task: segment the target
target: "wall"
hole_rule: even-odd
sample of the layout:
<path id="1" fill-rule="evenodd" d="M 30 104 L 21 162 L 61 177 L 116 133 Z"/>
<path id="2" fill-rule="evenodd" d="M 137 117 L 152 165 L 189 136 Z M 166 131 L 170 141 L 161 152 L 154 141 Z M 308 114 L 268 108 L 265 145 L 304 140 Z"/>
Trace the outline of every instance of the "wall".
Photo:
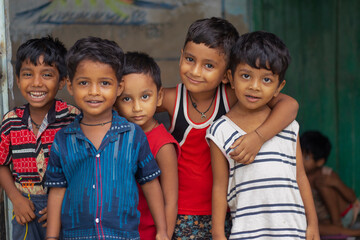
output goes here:
<path id="1" fill-rule="evenodd" d="M 360 191 L 360 176 L 358 172 L 360 165 L 359 157 L 360 153 L 360 130 L 359 126 L 360 120 L 360 114 L 357 104 L 360 99 L 358 84 L 360 84 L 360 12 L 360 1 L 354 0 L 319 0 L 315 1 L 309 0 L 253 0 L 252 4 L 253 14 L 253 30 L 264 30 L 272 32 L 280 36 L 289 48 L 292 56 L 292 62 L 286 76 L 287 84 L 284 91 L 298 100 L 300 107 L 297 119 L 301 127 L 301 132 L 308 130 L 319 130 L 330 138 L 333 146 L 328 165 L 334 168 L 347 185 L 355 189 L 358 195 Z"/>
<path id="2" fill-rule="evenodd" d="M 85 0 L 28 0 L 24 1 L 10 1 L 10 28 L 14 57 L 17 48 L 21 43 L 30 38 L 43 36 L 50 34 L 62 40 L 68 49 L 77 39 L 91 35 L 110 39 L 115 41 L 126 51 L 144 51 L 153 56 L 160 66 L 162 71 L 162 78 L 164 86 L 174 86 L 180 81 L 178 75 L 178 62 L 187 29 L 192 22 L 201 18 L 216 16 L 228 18 L 241 33 L 249 29 L 248 17 L 248 0 L 214 0 L 210 1 L 194 0 L 156 0 L 148 1 L 126 0 L 109 0 L 105 1 Z M 24 103 L 15 85 L 14 92 L 15 97 L 10 103 L 11 107 Z M 72 102 L 66 91 L 62 90 L 58 95 L 68 101 Z"/>

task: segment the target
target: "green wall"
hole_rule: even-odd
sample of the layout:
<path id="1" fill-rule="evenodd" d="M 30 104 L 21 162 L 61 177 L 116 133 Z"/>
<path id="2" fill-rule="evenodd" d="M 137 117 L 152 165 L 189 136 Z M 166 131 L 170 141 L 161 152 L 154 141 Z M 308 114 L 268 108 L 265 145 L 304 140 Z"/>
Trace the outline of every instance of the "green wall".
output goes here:
<path id="1" fill-rule="evenodd" d="M 286 76 L 287 84 L 283 92 L 293 97 L 299 102 L 300 107 L 297 119 L 300 124 L 300 133 L 309 130 L 319 130 L 330 138 L 333 148 L 327 165 L 334 168 L 347 185 L 355 189 L 357 194 L 360 195 L 360 113 L 360 109 L 356 104 L 360 99 L 360 1 L 355 0 L 251 0 L 252 12 L 252 30 L 263 30 L 275 33 L 288 45 L 292 58 L 292 62 Z"/>

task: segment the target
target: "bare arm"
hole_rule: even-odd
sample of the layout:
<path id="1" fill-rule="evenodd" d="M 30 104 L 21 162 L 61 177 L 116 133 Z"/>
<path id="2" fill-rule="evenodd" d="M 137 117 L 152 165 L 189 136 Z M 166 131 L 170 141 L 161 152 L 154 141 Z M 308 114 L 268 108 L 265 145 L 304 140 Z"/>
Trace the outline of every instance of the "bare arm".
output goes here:
<path id="1" fill-rule="evenodd" d="M 339 234 L 349 236 L 360 236 L 360 229 L 352 229 L 344 228 L 344 227 L 332 224 L 321 224 L 320 222 L 319 226 L 319 230 L 321 235 L 337 235 Z"/>
<path id="2" fill-rule="evenodd" d="M 169 113 L 170 119 L 172 118 L 175 104 L 176 98 L 176 87 L 174 88 L 164 88 L 163 91 L 163 99 L 161 105 L 157 108 L 156 112 L 163 112 L 165 111 Z"/>
<path id="3" fill-rule="evenodd" d="M 61 210 L 63 199 L 65 194 L 66 188 L 51 188 L 50 191 L 48 199 L 48 210 L 47 227 L 47 231 L 46 236 L 49 237 L 59 237 L 60 233 L 61 223 Z"/>
<path id="4" fill-rule="evenodd" d="M 163 195 L 161 189 L 161 187 L 157 178 L 153 180 L 142 185 L 141 185 L 144 195 L 146 199 L 151 213 L 157 230 L 156 239 L 157 240 L 168 240 L 166 223 L 164 206 L 164 202 Z"/>
<path id="5" fill-rule="evenodd" d="M 301 150 L 299 138 L 297 139 L 296 158 L 297 180 L 298 185 L 299 189 L 304 205 L 307 221 L 308 227 L 307 225 L 306 238 L 307 240 L 311 240 L 313 239 L 320 240 L 318 225 L 318 221 L 315 208 L 312 194 L 309 182 L 306 175 L 303 163 Z"/>
<path id="6" fill-rule="evenodd" d="M 164 197 L 165 207 L 165 211 L 167 227 L 167 232 L 170 240 L 172 237 L 175 226 L 177 216 L 178 208 L 178 177 L 177 160 L 177 156 L 175 148 L 173 144 L 170 143 L 163 146 L 158 152 L 156 156 L 156 159 L 160 169 L 161 170 L 160 181 L 161 186 Z"/>
<path id="7" fill-rule="evenodd" d="M 31 200 L 23 196 L 20 192 L 16 187 L 10 170 L 8 166 L 0 166 L 0 182 L 2 187 L 5 191 L 8 197 L 12 203 L 15 216 L 17 222 L 22 225 L 27 223 L 31 221 L 36 217 L 35 212 L 34 214 L 35 209 L 34 205 Z"/>
<path id="8" fill-rule="evenodd" d="M 212 236 L 214 240 L 222 239 L 225 240 L 225 229 L 224 231 L 226 213 L 227 209 L 227 202 L 226 195 L 227 197 L 228 177 L 228 164 L 226 159 L 220 150 L 214 142 L 210 141 L 211 161 L 213 176 L 212 201 Z"/>
<path id="9" fill-rule="evenodd" d="M 280 93 L 277 97 L 273 98 L 268 104 L 272 110 L 265 122 L 254 131 L 247 134 L 241 137 L 237 140 L 233 144 L 232 148 L 236 148 L 230 154 L 233 159 L 237 161 L 246 164 L 252 163 L 255 158 L 263 143 L 270 139 L 280 132 L 280 131 L 288 126 L 296 117 L 298 109 L 298 104 L 296 100 L 289 96 L 284 94 Z"/>

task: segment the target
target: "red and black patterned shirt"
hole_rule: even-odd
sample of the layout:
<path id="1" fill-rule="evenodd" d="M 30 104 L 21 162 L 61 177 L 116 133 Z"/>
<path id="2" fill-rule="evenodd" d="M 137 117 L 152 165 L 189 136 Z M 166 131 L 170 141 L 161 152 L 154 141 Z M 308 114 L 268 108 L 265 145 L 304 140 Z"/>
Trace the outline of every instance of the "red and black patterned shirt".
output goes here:
<path id="1" fill-rule="evenodd" d="M 75 117 L 79 112 L 77 108 L 60 100 L 56 100 L 45 117 L 39 129 L 37 137 L 33 132 L 30 116 L 29 104 L 18 107 L 9 112 L 4 115 L 0 131 L 1 136 L 0 143 L 0 165 L 8 165 L 12 164 L 12 174 L 17 188 L 22 192 L 28 194 L 45 194 L 47 190 L 43 185 L 43 180 L 49 157 L 50 149 L 56 133 L 62 128 L 66 126 L 73 121 Z"/>

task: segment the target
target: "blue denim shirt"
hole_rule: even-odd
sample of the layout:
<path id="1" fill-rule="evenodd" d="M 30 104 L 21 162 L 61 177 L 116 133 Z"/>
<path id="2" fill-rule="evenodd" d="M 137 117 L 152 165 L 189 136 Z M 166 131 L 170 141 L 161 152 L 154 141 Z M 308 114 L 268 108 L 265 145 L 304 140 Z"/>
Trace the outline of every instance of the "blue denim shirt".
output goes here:
<path id="1" fill-rule="evenodd" d="M 61 130 L 56 135 L 51 150 L 50 157 L 47 169 L 45 186 L 51 187 L 66 187 L 66 191 L 62 205 L 61 213 L 62 229 L 64 239 L 139 239 L 138 228 L 140 214 L 137 209 L 138 201 L 138 194 L 136 182 L 143 184 L 154 179 L 160 175 L 160 171 L 149 147 L 145 134 L 139 126 L 129 122 L 113 111 L 113 118 L 111 127 L 105 136 L 98 150 L 93 145 L 85 136 L 80 127 L 81 114 L 77 116 L 74 122 Z"/>

